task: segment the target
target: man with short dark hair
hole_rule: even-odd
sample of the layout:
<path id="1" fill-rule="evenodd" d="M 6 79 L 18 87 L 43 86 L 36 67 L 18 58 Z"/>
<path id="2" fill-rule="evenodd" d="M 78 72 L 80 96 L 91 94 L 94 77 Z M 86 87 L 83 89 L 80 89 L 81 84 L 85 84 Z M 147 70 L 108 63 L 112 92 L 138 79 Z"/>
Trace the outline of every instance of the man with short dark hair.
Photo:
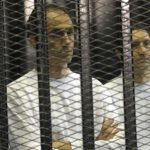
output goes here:
<path id="1" fill-rule="evenodd" d="M 138 150 L 146 150 L 150 149 L 150 110 L 149 112 L 150 104 L 150 36 L 147 30 L 138 27 L 132 30 L 132 40 L 133 56 L 134 74 L 135 88 L 136 114 L 137 132 L 137 136 Z M 110 82 L 104 85 L 108 88 L 109 88 L 113 98 L 116 102 L 117 103 L 115 103 L 118 108 L 119 113 L 122 118 L 121 122 L 124 122 L 123 115 L 124 115 L 123 110 L 123 80 L 122 76 L 121 76 L 114 79 Z"/>
<path id="2" fill-rule="evenodd" d="M 47 8 L 47 20 L 49 63 L 49 73 L 50 83 L 52 118 L 53 148 L 61 150 L 68 150 L 75 149 L 81 150 L 83 145 L 82 142 L 82 129 L 81 98 L 81 94 L 80 75 L 72 72 L 68 67 L 68 63 L 70 63 L 73 54 L 74 42 L 74 37 L 73 24 L 69 16 L 64 9 L 54 5 L 49 5 Z M 37 77 L 37 71 L 34 69 L 22 77 L 8 85 L 8 99 L 9 129 L 10 133 L 9 135 L 11 148 L 14 150 L 30 150 L 28 149 L 40 150 L 40 139 L 39 116 L 39 111 Z M 93 90 L 94 120 L 95 134 L 96 144 L 98 148 L 103 150 L 114 149 L 118 148 L 122 150 L 121 145 L 118 141 L 117 143 L 118 124 L 114 119 L 117 118 L 117 114 L 113 113 L 114 109 L 111 98 L 105 95 L 109 95 L 108 90 L 102 86 L 102 84 L 97 80 L 93 78 Z M 36 31 L 33 30 L 36 25 L 34 22 L 35 19 L 33 11 L 29 19 L 29 27 L 31 32 L 29 32 L 29 39 L 32 46 L 36 48 L 37 41 L 36 40 Z M 103 145 L 103 148 L 99 148 L 99 145 Z"/>

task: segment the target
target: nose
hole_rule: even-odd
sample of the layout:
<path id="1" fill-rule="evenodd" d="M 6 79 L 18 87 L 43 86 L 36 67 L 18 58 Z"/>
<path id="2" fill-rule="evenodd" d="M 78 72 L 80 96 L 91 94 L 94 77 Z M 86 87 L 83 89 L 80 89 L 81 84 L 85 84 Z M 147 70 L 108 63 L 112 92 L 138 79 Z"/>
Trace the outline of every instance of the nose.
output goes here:
<path id="1" fill-rule="evenodd" d="M 146 49 L 142 43 L 139 48 L 139 55 L 141 58 L 145 58 L 146 54 L 147 48 Z"/>
<path id="2" fill-rule="evenodd" d="M 143 42 L 141 42 L 139 46 L 141 52 L 143 52 L 147 51 L 147 49 Z"/>
<path id="3" fill-rule="evenodd" d="M 66 33 L 64 33 L 64 35 L 63 40 L 64 44 L 70 44 L 72 41 L 71 37 Z"/>
<path id="4" fill-rule="evenodd" d="M 145 54 L 139 54 L 140 58 L 143 58 L 141 59 L 145 58 Z"/>

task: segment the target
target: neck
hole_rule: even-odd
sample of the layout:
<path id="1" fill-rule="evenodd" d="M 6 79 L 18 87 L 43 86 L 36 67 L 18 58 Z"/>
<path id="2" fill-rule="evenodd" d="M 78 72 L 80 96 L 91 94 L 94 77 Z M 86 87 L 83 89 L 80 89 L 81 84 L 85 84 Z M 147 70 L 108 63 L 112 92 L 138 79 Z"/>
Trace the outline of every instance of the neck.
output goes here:
<path id="1" fill-rule="evenodd" d="M 66 77 L 69 73 L 70 71 L 70 69 L 69 69 L 67 64 L 61 65 L 62 64 L 58 64 L 56 65 L 55 63 L 54 65 L 50 65 L 49 68 L 49 74 L 50 78 L 59 79 Z"/>
<path id="2" fill-rule="evenodd" d="M 138 83 L 142 83 L 140 84 L 145 83 L 149 81 L 150 81 L 150 68 L 148 65 L 148 67 L 141 69 L 138 68 L 137 71 L 135 68 L 134 72 L 135 82 Z"/>

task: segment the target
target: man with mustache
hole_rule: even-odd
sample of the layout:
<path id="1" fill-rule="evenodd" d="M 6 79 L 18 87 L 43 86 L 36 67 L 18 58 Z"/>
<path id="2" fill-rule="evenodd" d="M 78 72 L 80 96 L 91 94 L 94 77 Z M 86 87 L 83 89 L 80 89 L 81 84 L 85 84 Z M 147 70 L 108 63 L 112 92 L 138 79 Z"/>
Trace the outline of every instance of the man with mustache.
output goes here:
<path id="1" fill-rule="evenodd" d="M 150 110 L 149 112 L 150 104 L 150 36 L 147 30 L 138 27 L 132 30 L 132 41 L 133 55 L 134 75 L 135 87 L 136 115 L 137 135 L 138 150 L 150 149 Z M 104 85 L 108 88 L 109 88 L 113 98 L 116 100 L 116 106 L 117 106 L 120 113 L 119 113 L 122 118 L 121 122 L 124 122 L 123 115 L 123 81 L 122 76 L 121 76 Z"/>
<path id="2" fill-rule="evenodd" d="M 53 148 L 61 150 L 70 150 L 74 149 L 83 150 L 82 137 L 82 124 L 81 101 L 81 94 L 80 75 L 72 72 L 68 67 L 68 63 L 70 63 L 73 54 L 74 42 L 74 27 L 72 21 L 70 17 L 63 8 L 53 5 L 47 5 L 47 20 L 49 65 L 50 70 L 49 71 L 50 86 L 52 117 L 52 126 L 53 140 L 52 142 Z M 41 150 L 40 143 L 39 113 L 37 71 L 34 69 L 22 77 L 8 85 L 8 105 L 9 129 L 10 133 L 9 136 L 10 141 L 10 145 L 13 150 L 26 150 L 30 149 Z M 94 116 L 95 138 L 98 149 L 106 150 L 119 148 L 121 150 L 121 143 L 119 143 L 119 138 L 117 139 L 117 135 L 119 131 L 118 122 L 114 120 L 117 116 L 117 114 L 113 114 L 114 107 L 112 103 L 112 99 L 110 97 L 106 97 L 106 95 L 109 95 L 108 90 L 97 80 L 93 78 L 93 94 Z M 35 49 L 37 44 L 36 37 L 36 31 L 34 31 L 36 24 L 35 13 L 35 9 L 31 15 L 28 22 L 30 31 L 29 34 L 29 39 L 31 44 Z"/>

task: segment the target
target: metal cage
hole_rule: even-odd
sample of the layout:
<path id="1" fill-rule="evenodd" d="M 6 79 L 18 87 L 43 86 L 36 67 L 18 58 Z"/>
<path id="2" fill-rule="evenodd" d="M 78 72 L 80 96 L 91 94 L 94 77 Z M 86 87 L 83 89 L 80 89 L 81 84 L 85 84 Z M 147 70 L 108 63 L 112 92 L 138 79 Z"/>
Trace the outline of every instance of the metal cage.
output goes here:
<path id="1" fill-rule="evenodd" d="M 46 0 L 1 0 L 0 17 L 1 37 L 0 42 L 1 46 L 0 57 L 0 150 L 48 150 L 52 149 L 69 150 L 96 150 L 106 150 L 110 149 L 115 150 L 139 150 L 150 149 L 150 131 L 149 98 L 150 94 L 149 73 L 150 47 L 150 42 L 149 27 L 150 21 L 149 16 L 150 0 Z M 54 69 L 59 70 L 59 62 L 63 62 L 66 68 L 62 68 L 63 72 L 70 70 L 67 75 L 55 78 L 54 73 L 50 71 Z M 64 55 L 70 50 L 70 46 L 73 50 L 73 57 L 71 62 L 64 63 L 62 59 L 66 61 L 69 56 Z M 68 19 L 68 16 L 72 22 L 73 30 L 61 27 L 61 25 L 66 26 Z M 63 44 L 66 35 L 70 40 L 67 44 Z M 52 50 L 58 51 L 57 54 L 51 52 Z M 47 7 L 52 4 L 54 7 Z M 63 17 L 67 19 L 63 22 Z M 105 133 L 109 130 L 110 133 Z"/>

